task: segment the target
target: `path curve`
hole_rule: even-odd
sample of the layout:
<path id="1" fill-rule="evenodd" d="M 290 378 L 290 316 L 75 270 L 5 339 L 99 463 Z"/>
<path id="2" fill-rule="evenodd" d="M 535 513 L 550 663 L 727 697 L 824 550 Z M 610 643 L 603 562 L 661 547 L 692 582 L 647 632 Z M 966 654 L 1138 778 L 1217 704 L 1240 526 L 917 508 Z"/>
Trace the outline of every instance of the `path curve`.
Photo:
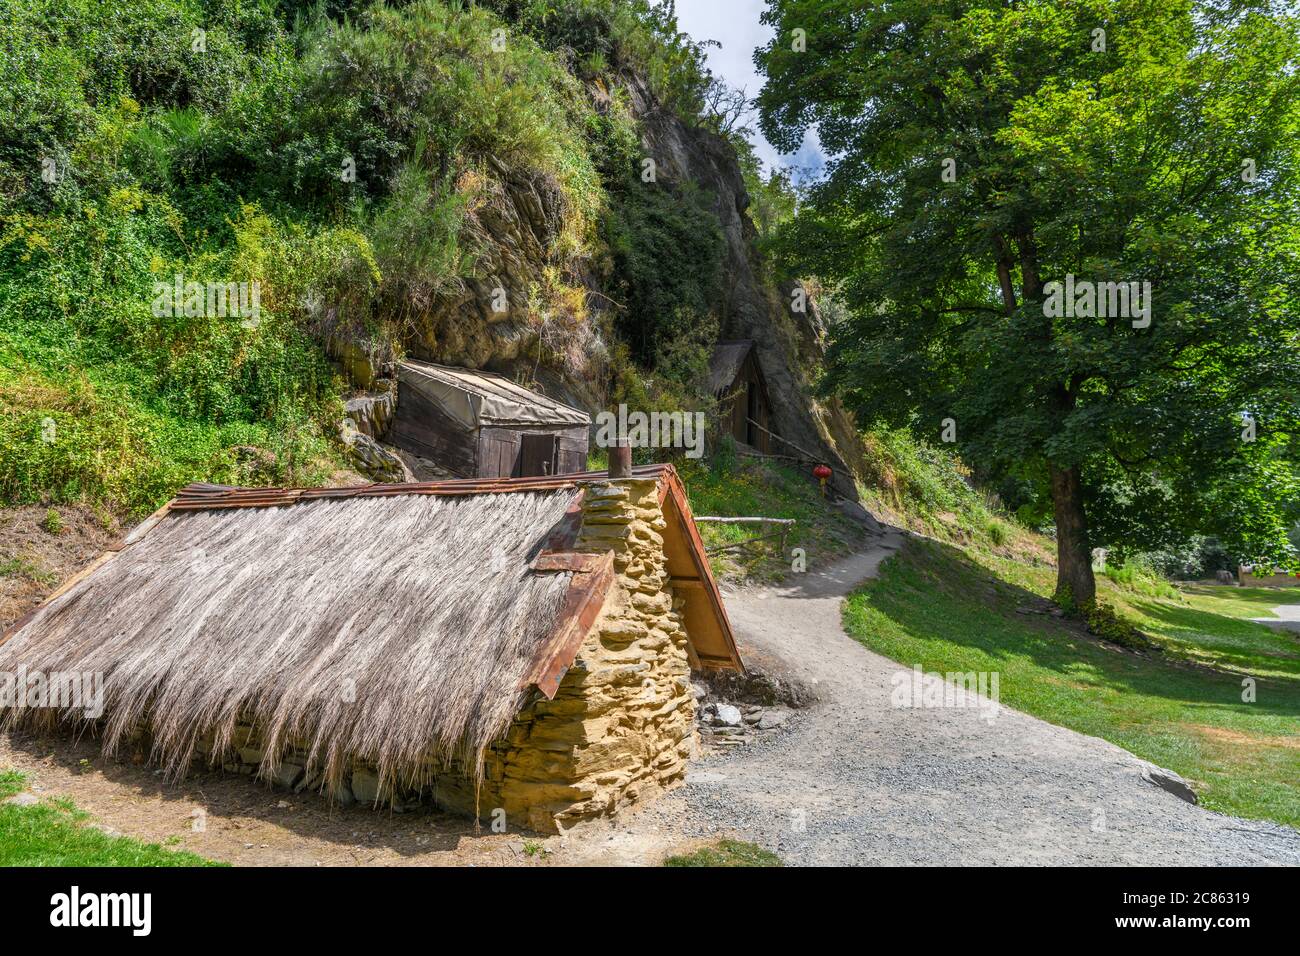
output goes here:
<path id="1" fill-rule="evenodd" d="M 745 749 L 694 761 L 685 786 L 633 816 L 614 844 L 673 833 L 687 838 L 729 834 L 760 843 L 793 864 L 1046 864 L 1221 865 L 1300 864 L 1300 832 L 1277 824 L 1227 817 L 1194 806 L 1142 779 L 1145 763 L 1117 746 L 1002 707 L 991 722 L 986 711 L 959 708 L 905 709 L 890 706 L 891 677 L 905 668 L 849 639 L 841 627 L 841 599 L 902 545 L 902 533 L 890 532 L 876 546 L 821 573 L 808 573 L 796 586 L 747 591 L 727 596 L 728 612 L 743 645 L 782 660 L 790 670 L 816 688 L 822 701 L 800 714 L 788 730 Z"/>
<path id="2" fill-rule="evenodd" d="M 1300 633 L 1300 604 L 1284 604 L 1273 607 L 1274 618 L 1252 618 L 1251 620 L 1277 629 Z"/>

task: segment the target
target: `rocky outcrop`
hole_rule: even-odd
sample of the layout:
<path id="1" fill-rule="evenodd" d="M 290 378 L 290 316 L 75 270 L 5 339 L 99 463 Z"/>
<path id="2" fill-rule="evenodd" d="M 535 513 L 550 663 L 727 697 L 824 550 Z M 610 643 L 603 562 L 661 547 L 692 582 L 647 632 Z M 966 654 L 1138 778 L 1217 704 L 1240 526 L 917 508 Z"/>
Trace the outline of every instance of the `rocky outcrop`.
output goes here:
<path id="1" fill-rule="evenodd" d="M 764 281 L 755 266 L 755 229 L 747 213 L 749 198 L 735 153 L 726 140 L 704 129 L 690 127 L 672 112 L 661 108 L 642 79 L 633 75 L 621 77 L 644 129 L 643 146 L 656 163 L 657 175 L 669 181 L 692 181 L 712 193 L 725 242 L 723 302 L 720 315 L 724 339 L 753 339 L 771 399 L 773 430 L 823 459 L 840 474 L 849 472 L 845 462 L 857 460 L 862 451 L 852 419 L 837 402 L 821 403 L 812 397 L 808 372 L 823 356 L 821 317 L 811 303 L 802 312 L 795 309 L 794 282 L 778 288 Z M 851 481 L 837 482 L 837 491 L 856 500 L 857 495 Z M 775 453 L 793 454 L 793 450 L 772 448 Z"/>
<path id="2" fill-rule="evenodd" d="M 349 461 L 359 472 L 377 482 L 392 483 L 414 481 L 414 477 L 399 456 L 386 448 L 373 438 L 359 431 L 350 418 L 345 418 L 339 425 L 339 438 Z"/>
<path id="3" fill-rule="evenodd" d="M 344 418 L 339 424 L 339 439 L 349 462 L 357 471 L 377 482 L 399 482 L 416 480 L 414 473 L 397 451 L 380 443 L 395 416 L 397 404 L 397 385 L 390 366 L 377 364 L 362 348 L 335 340 L 330 343 L 332 353 L 354 383 L 367 390 L 355 394 L 344 401 Z"/>
<path id="4" fill-rule="evenodd" d="M 492 179 L 485 179 L 462 234 L 461 243 L 476 256 L 476 278 L 461 281 L 457 289 L 432 300 L 413 325 L 414 334 L 405 344 L 415 357 L 474 368 L 501 367 L 524 358 L 524 350 L 537 339 L 527 322 L 530 293 L 537 285 L 545 268 L 552 263 L 554 242 L 562 231 L 569 212 L 559 186 L 544 176 L 509 168 L 498 160 L 490 161 Z"/>
<path id="5" fill-rule="evenodd" d="M 558 261 L 565 243 L 557 241 L 573 213 L 558 185 L 546 177 L 493 160 L 480 175 L 461 241 L 475 258 L 475 277 L 415 296 L 409 303 L 404 348 L 415 357 L 442 363 L 507 372 L 524 365 L 549 395 L 595 413 L 604 405 L 606 348 L 587 321 L 563 304 L 564 296 L 543 305 L 550 335 L 561 335 L 566 363 L 539 362 L 540 332 L 531 318 L 557 272 L 585 286 L 592 302 L 606 301 L 594 270 L 582 262 Z M 772 429 L 794 445 L 771 448 L 774 453 L 816 458 L 836 470 L 835 490 L 854 500 L 857 496 L 847 463 L 859 461 L 863 450 L 852 420 L 838 402 L 813 397 L 809 374 L 822 360 L 825 329 L 813 301 L 796 310 L 795 283 L 776 285 L 765 280 L 757 266 L 754 226 L 747 213 L 749 198 L 735 152 L 725 139 L 688 123 L 660 105 L 641 76 L 623 73 L 615 82 L 626 90 L 634 118 L 641 124 L 645 154 L 654 159 L 660 182 L 694 182 L 712 197 L 724 240 L 723 295 L 718 310 L 723 338 L 753 339 L 772 404 Z M 371 390 L 384 373 L 355 348 L 333 342 L 331 349 L 359 387 Z M 593 83 L 588 90 L 598 110 L 610 103 L 607 85 Z"/>
<path id="6" fill-rule="evenodd" d="M 395 413 L 397 390 L 392 380 L 381 380 L 389 386 L 378 392 L 359 394 L 345 400 L 344 407 L 346 417 L 350 420 L 357 431 L 372 438 L 378 439 L 384 437 Z"/>

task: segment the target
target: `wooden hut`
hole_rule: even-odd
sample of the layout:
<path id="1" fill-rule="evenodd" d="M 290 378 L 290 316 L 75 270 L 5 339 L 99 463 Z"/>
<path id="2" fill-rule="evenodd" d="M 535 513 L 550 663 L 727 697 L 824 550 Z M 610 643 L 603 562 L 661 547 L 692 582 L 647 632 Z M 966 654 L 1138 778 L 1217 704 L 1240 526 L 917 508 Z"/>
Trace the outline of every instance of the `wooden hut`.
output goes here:
<path id="1" fill-rule="evenodd" d="M 736 440 L 764 453 L 771 453 L 770 433 L 771 406 L 765 382 L 752 340 L 732 340 L 718 342 L 710 361 L 710 391 L 720 401 L 723 424 Z"/>
<path id="2" fill-rule="evenodd" d="M 178 779 L 195 763 L 252 775 L 284 787 L 315 789 L 344 802 L 418 801 L 488 817 L 503 809 L 510 825 L 549 832 L 583 818 L 612 814 L 681 781 L 696 741 L 690 669 L 742 669 L 732 632 L 679 479 L 670 465 L 635 468 L 631 478 L 612 481 L 604 474 L 287 490 L 192 486 L 0 637 L 0 673 L 102 674 L 100 713 L 92 716 L 65 702 L 5 710 L 2 724 L 95 729 L 107 753 L 137 748 Z"/>
<path id="3" fill-rule="evenodd" d="M 455 477 L 470 478 L 525 477 L 582 472 L 586 469 L 590 418 L 585 412 L 560 403 L 497 374 L 406 360 L 398 366 L 398 408 L 386 441 L 412 454 L 428 460 Z"/>

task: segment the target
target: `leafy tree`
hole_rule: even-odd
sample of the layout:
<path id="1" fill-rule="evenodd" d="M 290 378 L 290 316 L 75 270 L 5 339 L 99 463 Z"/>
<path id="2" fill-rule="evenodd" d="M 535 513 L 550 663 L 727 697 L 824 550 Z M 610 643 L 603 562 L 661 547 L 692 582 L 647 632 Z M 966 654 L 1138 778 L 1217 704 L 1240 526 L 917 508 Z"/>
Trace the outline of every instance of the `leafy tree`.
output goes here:
<path id="1" fill-rule="evenodd" d="M 628 175 L 612 195 L 612 209 L 606 225 L 606 239 L 612 260 L 614 293 L 621 305 L 616 324 L 621 337 L 629 345 L 633 358 L 647 367 L 657 367 L 667 351 L 693 334 L 718 307 L 724 242 L 711 196 L 692 184 L 643 183 L 636 175 Z"/>
<path id="2" fill-rule="evenodd" d="M 1081 0 L 1077 2 L 772 0 L 764 16 L 776 35 L 755 57 L 768 80 L 758 99 L 763 131 L 778 148 L 795 149 L 813 124 L 833 162 L 787 234 L 802 268 L 835 281 L 852 315 L 838 330 L 828 380 L 865 419 L 908 425 L 933 439 L 948 439 L 987 476 L 1029 480 L 1050 494 L 1058 544 L 1058 601 L 1084 604 L 1094 599 L 1090 544 L 1151 546 L 1194 530 L 1217 531 L 1226 488 L 1250 500 L 1255 547 L 1281 546 L 1297 495 L 1296 470 L 1300 213 L 1300 28 L 1293 8 L 1266 0 Z M 1151 284 L 1141 309 L 1123 310 L 1117 286 L 1089 303 L 1086 290 L 1108 282 Z"/>

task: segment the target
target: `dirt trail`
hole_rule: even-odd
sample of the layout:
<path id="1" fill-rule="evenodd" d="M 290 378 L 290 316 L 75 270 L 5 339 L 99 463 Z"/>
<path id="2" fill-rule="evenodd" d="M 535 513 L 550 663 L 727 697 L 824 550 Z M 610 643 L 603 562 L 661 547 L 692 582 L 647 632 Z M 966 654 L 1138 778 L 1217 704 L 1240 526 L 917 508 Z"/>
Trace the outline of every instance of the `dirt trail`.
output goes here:
<path id="1" fill-rule="evenodd" d="M 873 549 L 791 586 L 729 595 L 728 610 L 743 645 L 783 660 L 791 671 L 818 689 L 821 702 L 802 714 L 786 733 L 748 749 L 707 758 L 694 764 L 686 786 L 633 818 L 610 847 L 727 833 L 752 840 L 799 864 L 1300 864 L 1300 832 L 1278 825 L 1226 817 L 1192 805 L 1142 779 L 1143 761 L 1113 745 L 1002 707 L 897 708 L 891 705 L 892 680 L 907 669 L 860 646 L 841 627 L 841 600 L 902 543 L 894 532 Z"/>

